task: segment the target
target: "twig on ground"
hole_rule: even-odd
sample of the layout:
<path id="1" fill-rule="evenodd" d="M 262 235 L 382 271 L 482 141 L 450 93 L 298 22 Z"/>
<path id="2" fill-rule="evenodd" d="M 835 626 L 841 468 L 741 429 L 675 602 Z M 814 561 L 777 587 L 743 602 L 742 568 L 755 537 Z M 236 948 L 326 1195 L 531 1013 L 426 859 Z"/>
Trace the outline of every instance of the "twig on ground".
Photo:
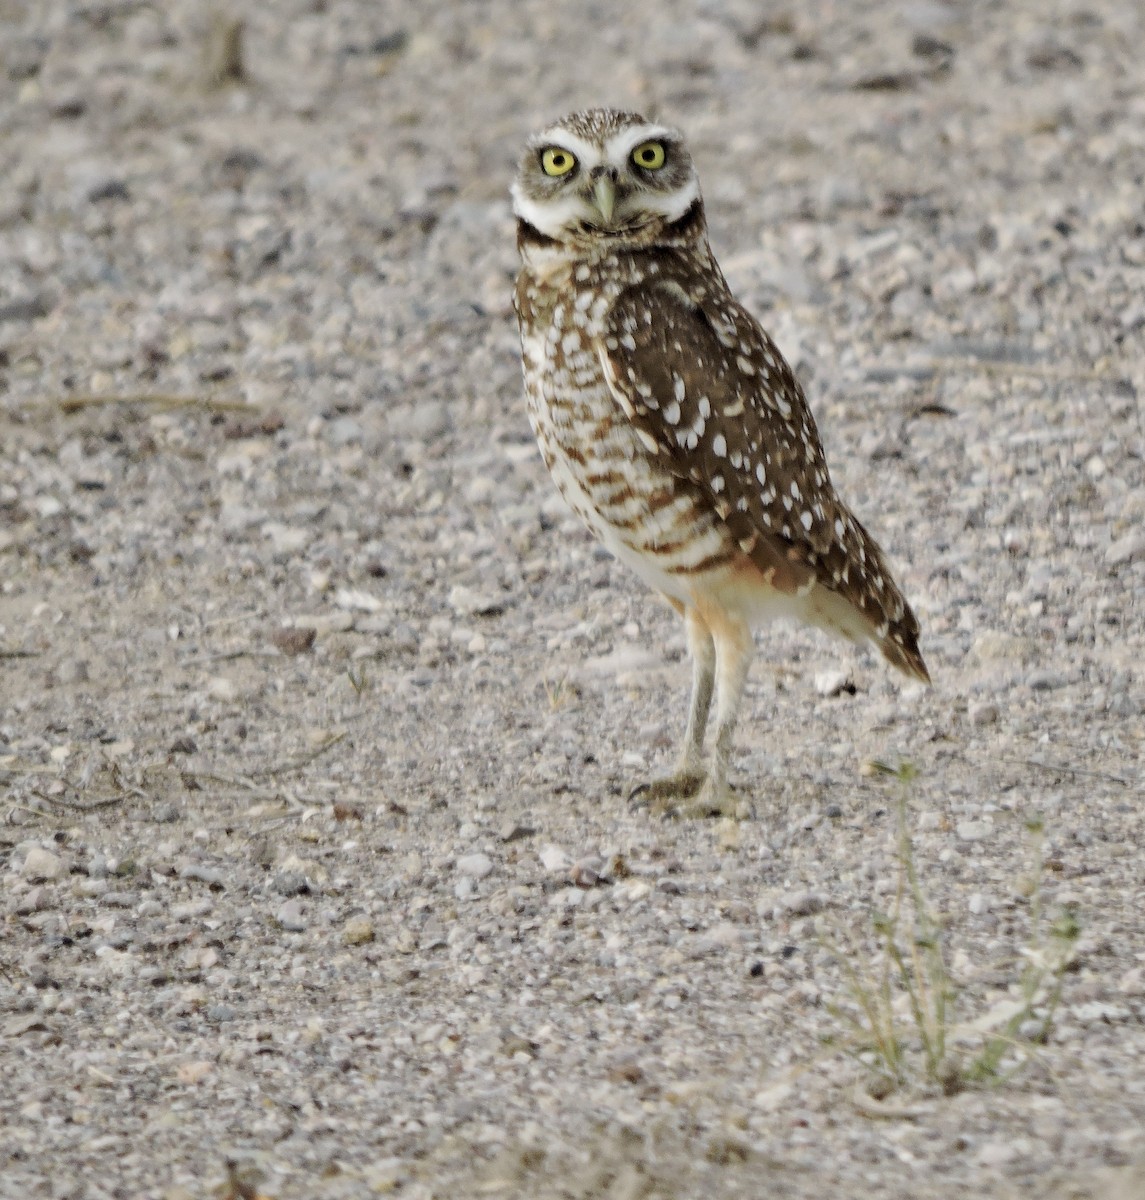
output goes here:
<path id="1" fill-rule="evenodd" d="M 1130 781 L 1103 771 L 1088 770 L 1061 764 L 1043 762 L 1036 759 L 1023 759 L 999 758 L 998 761 L 1011 765 L 1031 767 L 1050 773 L 1064 773 L 1087 778 L 1100 779 L 1126 787 L 1132 786 Z"/>
<path id="2" fill-rule="evenodd" d="M 921 1105 L 906 1105 L 889 1103 L 884 1100 L 876 1100 L 865 1091 L 862 1086 L 856 1086 L 847 1091 L 848 1100 L 860 1115 L 873 1119 L 906 1120 L 914 1120 L 927 1116 L 932 1109 Z"/>
<path id="3" fill-rule="evenodd" d="M 274 778 L 282 775 L 291 774 L 309 764 L 346 739 L 348 732 L 344 730 L 332 735 L 311 752 L 285 762 L 277 766 L 260 769 L 251 773 L 251 778 Z"/>
<path id="4" fill-rule="evenodd" d="M 146 793 L 134 788 L 125 788 L 117 795 L 89 801 L 71 801 L 58 797 L 52 797 L 32 788 L 32 794 L 46 803 L 54 807 L 83 812 L 94 811 L 115 806 L 122 803 L 130 796 L 135 796 L 149 801 L 153 799 Z"/>
<path id="5" fill-rule="evenodd" d="M 250 794 L 252 798 L 265 801 L 281 800 L 297 811 L 284 815 L 284 817 L 292 817 L 300 814 L 310 807 L 290 790 L 281 787 L 269 788 L 261 785 L 252 778 L 244 776 L 227 775 L 212 771 L 201 771 L 183 770 L 179 772 L 183 777 L 193 779 L 197 782 L 206 782 L 239 788 Z"/>
<path id="6" fill-rule="evenodd" d="M 244 401 L 212 396 L 198 396 L 169 393 L 111 393 L 107 394 L 75 394 L 62 397 L 55 401 L 63 413 L 71 414 L 87 408 L 111 405 L 144 405 L 162 411 L 170 411 L 182 408 L 201 407 L 213 412 L 255 411 L 253 406 Z"/>
<path id="7" fill-rule="evenodd" d="M 8 801 L 8 816 L 15 810 L 21 810 L 40 818 L 43 818 L 48 815 L 44 810 L 38 810 L 15 801 Z"/>

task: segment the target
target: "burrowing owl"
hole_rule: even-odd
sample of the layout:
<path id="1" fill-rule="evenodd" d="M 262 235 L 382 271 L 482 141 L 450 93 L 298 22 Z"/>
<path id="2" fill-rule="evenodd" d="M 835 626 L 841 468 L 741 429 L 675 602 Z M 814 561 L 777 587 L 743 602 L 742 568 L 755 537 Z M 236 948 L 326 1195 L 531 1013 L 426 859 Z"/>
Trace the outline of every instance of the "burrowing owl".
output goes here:
<path id="1" fill-rule="evenodd" d="M 684 616 L 693 665 L 693 692 L 678 773 L 640 788 L 658 811 L 695 815 L 736 810 L 726 777 L 737 715 L 753 650 L 752 628 L 776 616 L 793 616 L 857 642 L 872 641 L 895 667 L 923 681 L 929 678 L 917 644 L 918 622 L 889 573 L 882 551 L 833 490 L 814 420 L 799 384 L 772 339 L 734 298 L 710 250 L 697 175 L 681 133 L 632 113 L 596 109 L 572 114 L 539 133 L 527 144 L 512 190 L 522 265 L 515 294 L 530 419 L 546 465 L 564 497 L 599 539 Z M 702 746 L 714 691 L 717 731 L 705 766 Z"/>

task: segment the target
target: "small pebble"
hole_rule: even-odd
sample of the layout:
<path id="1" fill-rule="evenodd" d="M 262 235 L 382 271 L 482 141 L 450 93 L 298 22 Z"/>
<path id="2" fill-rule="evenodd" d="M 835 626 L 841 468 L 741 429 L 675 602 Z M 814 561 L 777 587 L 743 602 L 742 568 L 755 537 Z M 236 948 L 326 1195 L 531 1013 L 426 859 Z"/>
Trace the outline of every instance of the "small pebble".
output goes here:
<path id="1" fill-rule="evenodd" d="M 301 903 L 296 899 L 291 899 L 283 903 L 276 911 L 275 918 L 281 927 L 290 932 L 303 932 L 307 927 Z"/>
<path id="2" fill-rule="evenodd" d="M 27 892 L 17 897 L 15 908 L 16 915 L 28 915 L 47 908 L 51 894 L 48 889 L 42 886 L 31 887 Z"/>
<path id="3" fill-rule="evenodd" d="M 1145 532 L 1133 531 L 1126 534 L 1110 544 L 1105 553 L 1105 561 L 1112 566 L 1119 566 L 1145 560 Z"/>
<path id="4" fill-rule="evenodd" d="M 375 938 L 375 928 L 373 923 L 369 918 L 362 916 L 348 918 L 343 927 L 341 937 L 344 944 L 353 946 L 372 942 Z"/>
<path id="5" fill-rule="evenodd" d="M 313 648 L 316 637 L 316 630 L 312 627 L 286 627 L 273 630 L 270 635 L 272 643 L 285 654 L 294 656 L 308 652 Z"/>
<path id="6" fill-rule="evenodd" d="M 848 671 L 833 669 L 817 673 L 814 677 L 814 686 L 817 693 L 824 698 L 836 697 L 844 693 L 854 695 L 857 689 Z"/>
<path id="7" fill-rule="evenodd" d="M 457 860 L 456 867 L 460 874 L 476 879 L 482 879 L 488 876 L 493 870 L 493 863 L 487 855 L 480 852 L 461 857 Z"/>
<path id="8" fill-rule="evenodd" d="M 569 870 L 569 878 L 575 886 L 583 888 L 592 888 L 602 881 L 605 867 L 604 860 L 597 856 L 591 856 L 580 860 L 572 865 Z"/>
<path id="9" fill-rule="evenodd" d="M 825 901 L 823 896 L 817 893 L 809 891 L 790 893 L 781 899 L 781 906 L 784 912 L 791 916 L 808 916 L 822 911 L 825 906 Z"/>
<path id="10" fill-rule="evenodd" d="M 178 878 L 192 880 L 208 884 L 213 888 L 220 889 L 225 887 L 224 876 L 221 870 L 198 863 L 191 862 L 182 864 L 177 870 Z"/>
<path id="11" fill-rule="evenodd" d="M 502 841 L 506 843 L 514 842 L 534 835 L 538 831 L 526 824 L 513 820 L 509 820 L 502 825 L 499 831 L 499 835 Z"/>
<path id="12" fill-rule="evenodd" d="M 538 854 L 542 865 L 547 871 L 564 873 L 572 868 L 572 861 L 568 854 L 561 848 L 551 844 L 543 847 Z"/>
<path id="13" fill-rule="evenodd" d="M 58 879 L 66 872 L 63 860 L 58 856 L 40 847 L 33 846 L 28 851 L 21 869 L 23 877 L 33 882 L 50 882 Z"/>
<path id="14" fill-rule="evenodd" d="M 291 870 L 282 870 L 275 874 L 272 881 L 272 887 L 278 893 L 286 897 L 309 893 L 311 889 L 306 876 L 300 872 Z"/>

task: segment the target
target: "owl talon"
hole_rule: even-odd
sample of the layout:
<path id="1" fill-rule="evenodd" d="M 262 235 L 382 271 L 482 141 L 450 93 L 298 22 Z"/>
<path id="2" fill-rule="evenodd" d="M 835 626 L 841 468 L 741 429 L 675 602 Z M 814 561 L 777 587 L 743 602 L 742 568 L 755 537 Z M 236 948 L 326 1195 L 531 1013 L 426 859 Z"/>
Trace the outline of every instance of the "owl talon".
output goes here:
<path id="1" fill-rule="evenodd" d="M 693 802 L 682 809 L 679 816 L 694 819 L 723 817 L 738 821 L 750 818 L 753 814 L 749 802 L 738 794 L 727 784 L 717 790 L 709 779 Z"/>
<path id="2" fill-rule="evenodd" d="M 751 816 L 750 805 L 726 785 L 717 789 L 710 778 L 697 773 L 681 773 L 674 776 L 654 780 L 637 786 L 630 794 L 630 802 L 639 807 L 646 807 L 651 814 L 666 818 L 689 819 L 703 819 L 715 817 L 728 817 L 738 820 Z"/>
<path id="3" fill-rule="evenodd" d="M 682 772 L 673 776 L 656 779 L 638 785 L 630 792 L 629 802 L 638 807 L 646 807 L 655 815 L 667 815 L 683 801 L 689 800 L 700 792 L 705 781 L 705 776 L 698 773 Z"/>

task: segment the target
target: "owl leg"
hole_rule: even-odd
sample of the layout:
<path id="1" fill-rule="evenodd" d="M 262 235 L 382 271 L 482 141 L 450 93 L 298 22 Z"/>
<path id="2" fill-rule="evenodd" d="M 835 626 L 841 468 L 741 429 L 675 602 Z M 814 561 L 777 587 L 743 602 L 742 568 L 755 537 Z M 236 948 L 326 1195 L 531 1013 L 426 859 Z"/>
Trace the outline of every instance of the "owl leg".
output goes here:
<path id="1" fill-rule="evenodd" d="M 715 736 L 704 783 L 695 799 L 682 813 L 689 816 L 724 815 L 736 817 L 746 815 L 746 805 L 736 796 L 727 783 L 727 774 L 740 707 L 748 673 L 755 649 L 750 626 L 742 619 L 724 611 L 720 620 L 709 622 L 714 642 L 717 703 Z"/>
<path id="2" fill-rule="evenodd" d="M 698 776 L 703 774 L 703 743 L 715 685 L 715 647 L 711 631 L 693 607 L 685 611 L 687 641 L 693 665 L 693 681 L 688 722 L 678 770 L 679 775 Z"/>
<path id="3" fill-rule="evenodd" d="M 707 636 L 698 640 L 692 709 L 684 751 L 684 768 L 674 777 L 655 781 L 637 790 L 653 812 L 674 817 L 697 818 L 716 816 L 745 817 L 750 810 L 727 784 L 727 774 L 741 701 L 755 647 L 748 623 L 722 609 L 709 620 L 697 612 L 695 622 L 689 621 L 689 638 L 697 627 Z M 698 761 L 714 682 L 717 701 L 715 738 L 705 771 Z"/>
<path id="4" fill-rule="evenodd" d="M 640 784 L 630 795 L 631 800 L 647 805 L 652 811 L 662 816 L 680 812 L 680 803 L 696 796 L 704 782 L 703 743 L 715 686 L 715 647 L 710 629 L 693 607 L 686 608 L 677 601 L 670 599 L 672 606 L 684 616 L 689 650 L 693 666 L 693 682 L 687 727 L 675 775 Z"/>

